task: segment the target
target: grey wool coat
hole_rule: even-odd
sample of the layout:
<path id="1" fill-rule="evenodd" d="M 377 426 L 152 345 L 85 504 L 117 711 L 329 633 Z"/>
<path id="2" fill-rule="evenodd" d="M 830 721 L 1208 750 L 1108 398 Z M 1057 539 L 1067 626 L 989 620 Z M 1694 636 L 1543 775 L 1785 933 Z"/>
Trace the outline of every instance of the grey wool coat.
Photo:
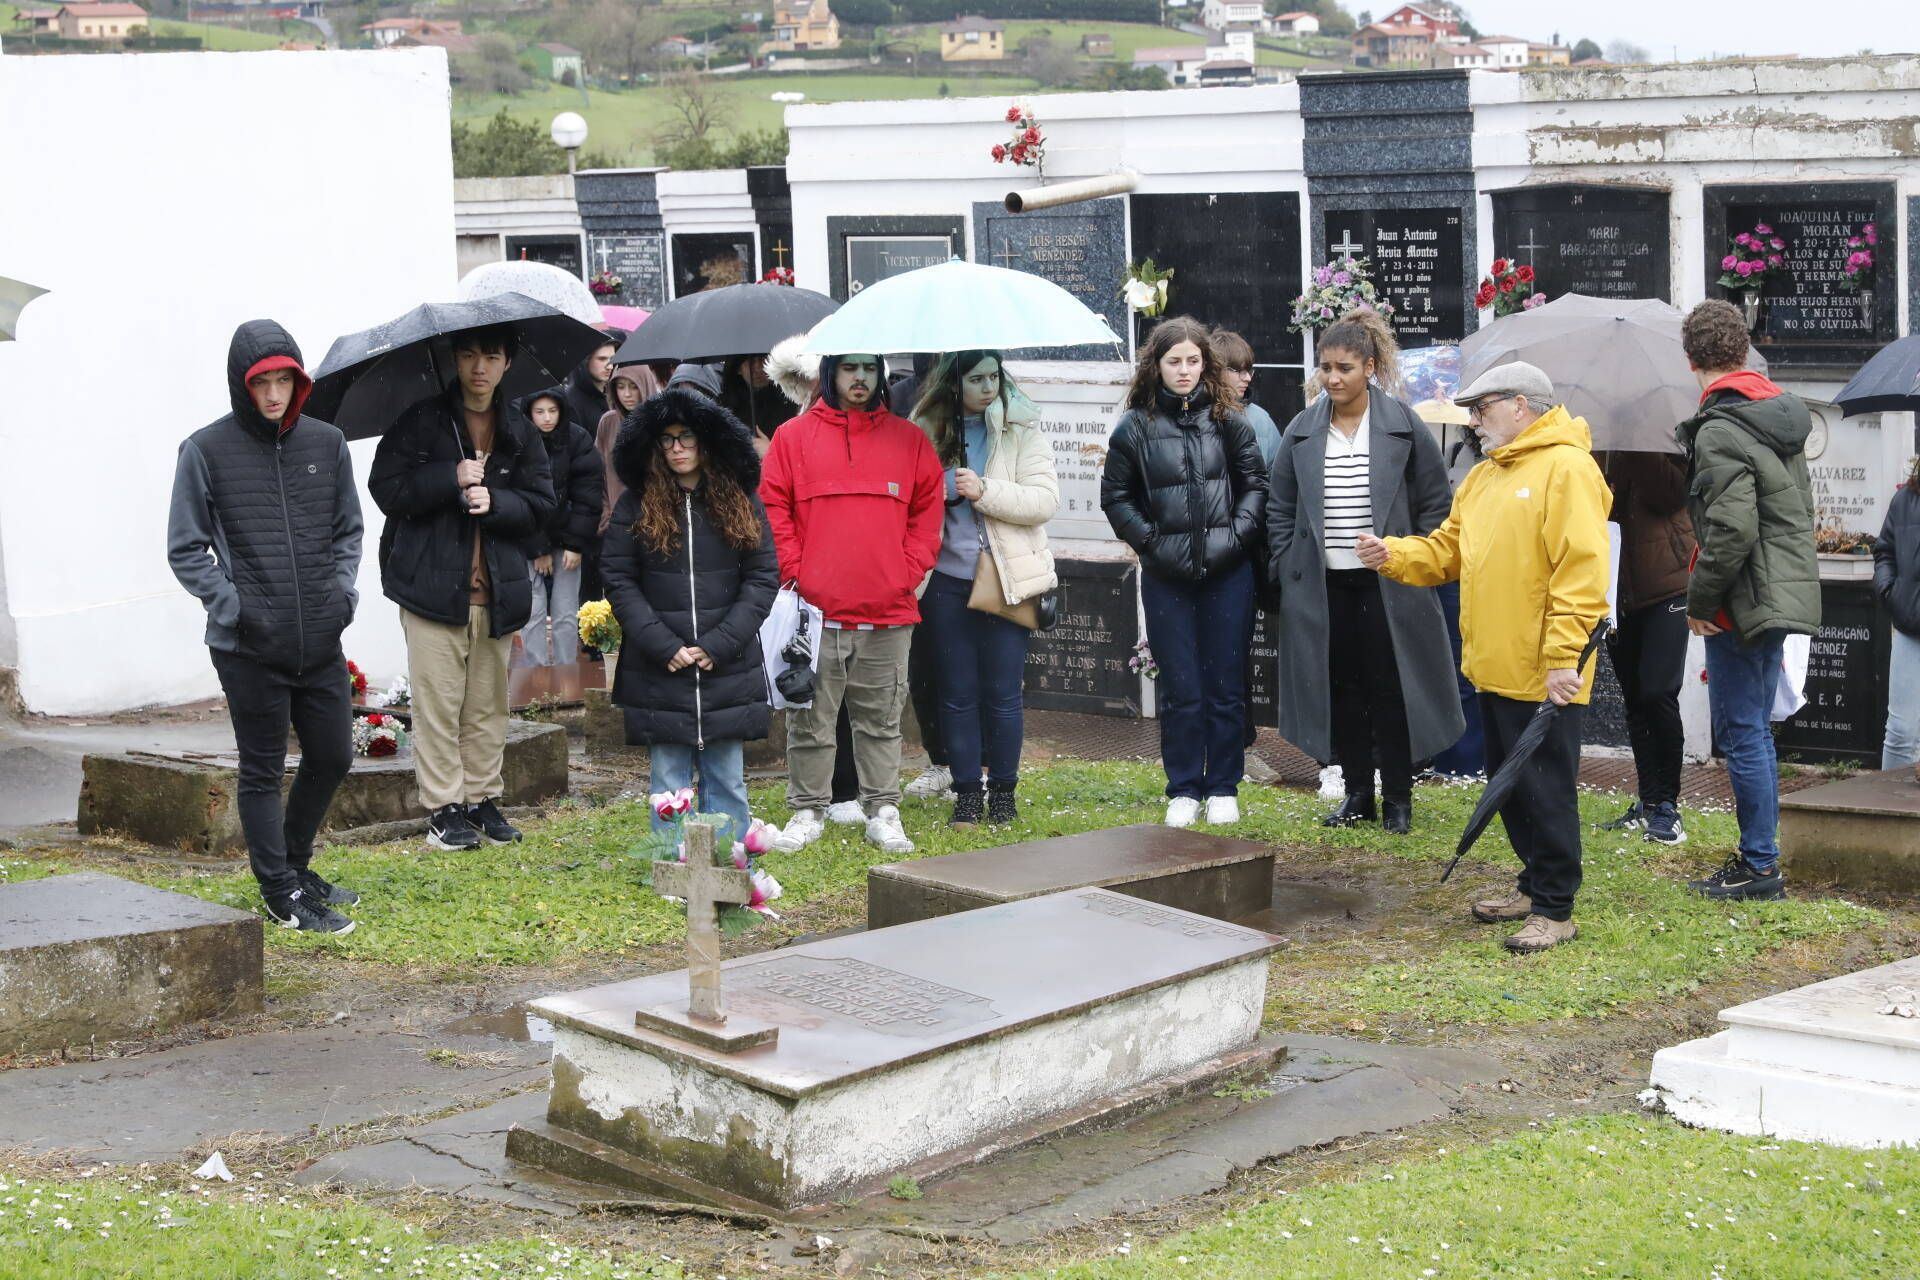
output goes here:
<path id="1" fill-rule="evenodd" d="M 1267 516 L 1270 582 L 1278 596 L 1279 712 L 1281 734 L 1318 762 L 1333 758 L 1329 666 L 1329 611 L 1323 554 L 1324 468 L 1332 402 L 1323 395 L 1288 424 L 1272 466 Z M 1465 729 L 1447 628 L 1438 594 L 1433 589 L 1406 586 L 1381 578 L 1380 586 L 1405 702 L 1412 758 L 1423 761 L 1452 745 Z M 1369 393 L 1370 494 L 1375 533 L 1382 537 L 1427 535 L 1444 522 L 1452 503 L 1444 462 L 1430 432 L 1407 405 L 1375 388 Z"/>

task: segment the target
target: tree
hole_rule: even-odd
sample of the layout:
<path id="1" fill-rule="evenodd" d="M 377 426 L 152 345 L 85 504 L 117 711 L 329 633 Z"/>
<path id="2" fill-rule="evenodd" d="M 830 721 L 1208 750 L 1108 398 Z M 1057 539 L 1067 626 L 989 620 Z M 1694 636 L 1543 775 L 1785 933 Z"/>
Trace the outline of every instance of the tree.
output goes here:
<path id="1" fill-rule="evenodd" d="M 1026 74 L 1044 88 L 1066 88 L 1076 86 L 1081 80 L 1083 69 L 1075 50 L 1046 36 L 1037 35 L 1027 41 L 1024 48 Z"/>
<path id="2" fill-rule="evenodd" d="M 734 106 L 715 79 L 691 70 L 670 73 L 663 82 L 670 118 L 661 130 L 660 136 L 668 149 L 713 141 L 717 148 L 718 139 L 712 136 L 731 122 Z M 712 163 L 698 167 L 716 167 Z"/>
<path id="3" fill-rule="evenodd" d="M 1307 7 L 1320 19 L 1320 34 L 1329 37 L 1351 36 L 1356 29 L 1355 18 L 1344 10 L 1336 0 L 1317 0 Z M 1283 12 L 1295 7 L 1292 0 L 1275 0 L 1271 7 L 1274 12 Z"/>
<path id="4" fill-rule="evenodd" d="M 673 142 L 659 149 L 656 156 L 657 161 L 677 170 L 691 170 L 741 168 L 758 165 L 781 165 L 786 162 L 789 146 L 787 133 L 784 128 L 752 131 L 738 135 L 725 143 L 713 136 Z"/>
<path id="5" fill-rule="evenodd" d="M 590 7 L 568 12 L 556 25 L 555 35 L 582 51 L 588 73 L 627 84 L 654 70 L 660 61 L 654 47 L 671 33 L 668 19 L 657 9 L 648 10 L 616 0 L 602 0 Z"/>
<path id="6" fill-rule="evenodd" d="M 1354 17 L 1356 28 L 1368 26 L 1374 21 L 1370 9 L 1362 9 Z"/>
<path id="7" fill-rule="evenodd" d="M 879 27 L 892 22 L 894 16 L 893 7 L 889 0 L 829 0 L 830 11 L 844 24 L 863 27 Z"/>
<path id="8" fill-rule="evenodd" d="M 537 123 L 515 119 L 503 108 L 482 128 L 476 130 L 457 120 L 451 127 L 455 178 L 537 176 L 566 172 L 565 151 L 552 141 L 545 127 Z"/>
<path id="9" fill-rule="evenodd" d="M 451 59 L 450 77 L 460 83 L 467 92 L 480 95 L 515 94 L 530 86 L 531 78 L 519 63 L 517 50 L 511 38 L 501 32 L 487 32 L 478 36 L 473 52 L 457 54 Z"/>
<path id="10" fill-rule="evenodd" d="M 1575 43 L 1571 51 L 1571 60 L 1577 62 L 1592 59 L 1600 59 L 1604 57 L 1603 50 L 1599 44 L 1589 38 L 1582 38 Z"/>
<path id="11" fill-rule="evenodd" d="M 1172 87 L 1164 70 L 1157 66 L 1125 66 L 1114 63 L 1096 63 L 1092 69 L 1087 87 L 1097 90 L 1164 90 Z"/>
<path id="12" fill-rule="evenodd" d="M 1629 41 L 1617 39 L 1608 43 L 1604 55 L 1607 61 L 1618 64 L 1645 64 L 1653 61 L 1647 49 Z"/>

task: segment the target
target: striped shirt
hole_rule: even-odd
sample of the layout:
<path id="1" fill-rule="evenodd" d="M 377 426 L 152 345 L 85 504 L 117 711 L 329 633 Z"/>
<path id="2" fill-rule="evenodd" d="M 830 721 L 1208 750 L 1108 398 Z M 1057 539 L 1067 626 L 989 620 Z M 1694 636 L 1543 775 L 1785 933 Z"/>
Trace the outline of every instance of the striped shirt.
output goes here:
<path id="1" fill-rule="evenodd" d="M 1358 534 L 1374 532 L 1370 497 L 1369 412 L 1364 414 L 1351 438 L 1330 422 L 1326 437 L 1326 451 L 1323 478 L 1323 510 L 1324 564 L 1329 569 L 1362 569 L 1366 567 L 1353 551 Z"/>

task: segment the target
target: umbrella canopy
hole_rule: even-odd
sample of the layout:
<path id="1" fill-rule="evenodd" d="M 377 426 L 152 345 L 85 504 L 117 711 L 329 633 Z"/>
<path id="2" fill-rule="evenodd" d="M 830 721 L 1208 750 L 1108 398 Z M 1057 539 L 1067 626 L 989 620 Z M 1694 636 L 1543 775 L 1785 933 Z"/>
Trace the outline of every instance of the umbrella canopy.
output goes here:
<path id="1" fill-rule="evenodd" d="M 531 260 L 514 260 L 485 264 L 468 273 L 459 283 L 459 301 L 473 301 L 506 293 L 516 293 L 545 304 L 557 312 L 590 325 L 602 324 L 601 307 L 585 282 L 563 268 Z"/>
<path id="2" fill-rule="evenodd" d="M 1497 365 L 1519 361 L 1535 364 L 1553 380 L 1556 399 L 1589 423 L 1595 451 L 1680 452 L 1673 429 L 1698 411 L 1700 391 L 1680 343 L 1682 312 L 1658 299 L 1608 300 L 1569 293 L 1534 309 L 1499 318 L 1460 343 L 1463 362 L 1459 382 L 1464 387 Z M 1749 346 L 1748 367 L 1765 372 L 1765 360 Z"/>
<path id="3" fill-rule="evenodd" d="M 10 341 L 15 339 L 20 313 L 28 303 L 48 292 L 42 288 L 6 277 L 0 277 L 0 341 Z"/>
<path id="4" fill-rule="evenodd" d="M 1105 321 L 1061 286 L 1025 272 L 955 260 L 919 268 L 868 286 L 809 334 L 805 353 L 822 356 L 850 353 L 929 353 L 978 349 L 1010 349 L 1122 343 Z"/>
<path id="5" fill-rule="evenodd" d="M 1899 412 L 1920 410 L 1920 336 L 1910 336 L 1893 342 L 1874 355 L 1846 385 L 1835 399 L 1845 417 L 1876 412 Z"/>
<path id="6" fill-rule="evenodd" d="M 510 325 L 518 335 L 518 350 L 502 386 L 508 398 L 554 385 L 607 338 L 597 330 L 520 294 L 509 293 L 467 302 L 422 305 L 384 324 L 336 339 L 315 372 L 315 385 L 305 410 L 340 427 L 349 440 L 381 435 L 411 404 L 442 392 L 455 374 L 451 336 L 465 330 L 500 324 Z"/>
<path id="7" fill-rule="evenodd" d="M 599 309 L 603 323 L 631 332 L 645 322 L 650 317 L 650 312 L 644 308 L 611 304 L 601 304 Z"/>
<path id="8" fill-rule="evenodd" d="M 1496 771 L 1489 779 L 1457 845 L 1456 852 L 1440 879 L 1444 884 L 1460 861 L 1511 796 L 1531 757 L 1542 743 L 1561 708 L 1549 699 L 1540 704 Z M 1576 662 L 1575 671 L 1582 672 L 1610 627 L 1610 620 L 1601 618 Z"/>
<path id="9" fill-rule="evenodd" d="M 615 357 L 618 364 L 660 361 L 697 362 L 752 355 L 764 355 L 786 338 L 808 331 L 840 306 L 831 297 L 791 286 L 753 283 L 728 286 L 676 298 L 652 313 L 628 338 Z"/>

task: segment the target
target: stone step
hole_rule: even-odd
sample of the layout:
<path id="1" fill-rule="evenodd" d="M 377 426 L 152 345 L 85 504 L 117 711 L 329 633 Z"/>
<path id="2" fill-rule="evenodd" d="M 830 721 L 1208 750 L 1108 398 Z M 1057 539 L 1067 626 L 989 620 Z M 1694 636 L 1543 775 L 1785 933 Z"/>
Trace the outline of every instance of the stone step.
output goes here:
<path id="1" fill-rule="evenodd" d="M 1780 797 L 1779 841 L 1787 871 L 1794 877 L 1855 890 L 1908 893 L 1920 890 L 1920 784 L 1912 769 L 1867 772 Z"/>
<path id="2" fill-rule="evenodd" d="M 1920 958 L 1912 958 L 1770 996 L 1722 1011 L 1719 1019 L 1728 1025 L 1727 1052 L 1731 1059 L 1762 1065 L 1798 1069 L 1882 1084 L 1920 1088 L 1920 1020 L 1880 1014 L 1888 987 L 1904 987 L 1920 993 Z"/>

